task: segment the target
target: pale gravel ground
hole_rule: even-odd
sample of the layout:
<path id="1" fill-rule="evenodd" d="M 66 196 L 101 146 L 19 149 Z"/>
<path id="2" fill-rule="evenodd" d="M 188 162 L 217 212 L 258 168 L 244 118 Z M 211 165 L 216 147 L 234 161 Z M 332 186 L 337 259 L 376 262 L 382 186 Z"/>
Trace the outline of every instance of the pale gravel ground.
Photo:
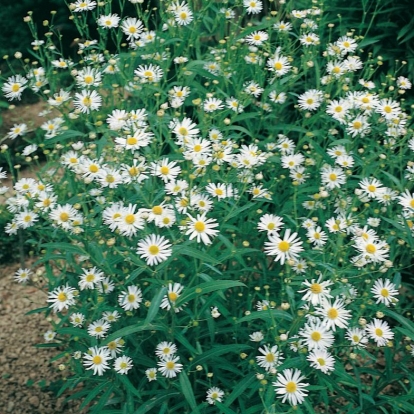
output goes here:
<path id="1" fill-rule="evenodd" d="M 71 402 L 66 403 L 64 397 L 58 398 L 46 389 L 51 380 L 61 378 L 62 374 L 57 367 L 60 362 L 51 363 L 50 359 L 60 351 L 53 348 L 38 349 L 34 348 L 34 344 L 44 342 L 43 333 L 50 329 L 50 325 L 42 314 L 36 314 L 27 316 L 24 314 L 30 310 L 45 306 L 46 302 L 46 294 L 32 287 L 19 284 L 13 280 L 13 274 L 19 267 L 18 265 L 0 266 L 0 414 L 81 414 L 78 403 Z"/>

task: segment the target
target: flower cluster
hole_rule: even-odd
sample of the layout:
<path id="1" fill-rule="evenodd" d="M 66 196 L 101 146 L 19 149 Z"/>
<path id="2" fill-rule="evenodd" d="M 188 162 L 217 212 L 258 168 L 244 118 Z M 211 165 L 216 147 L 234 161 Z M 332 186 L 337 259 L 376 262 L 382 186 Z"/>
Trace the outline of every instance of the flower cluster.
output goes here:
<path id="1" fill-rule="evenodd" d="M 47 282 L 47 309 L 54 328 L 44 334 L 45 340 L 70 350 L 70 377 L 101 394 L 117 410 L 124 402 L 165 410 L 164 397 L 181 411 L 214 405 L 236 411 L 286 410 L 285 404 L 321 403 L 315 390 L 328 387 L 338 394 L 356 378 L 347 368 L 348 360 L 367 369 L 384 346 L 392 353 L 398 343 L 408 341 L 410 321 L 399 311 L 406 300 L 399 296 L 402 275 L 408 265 L 414 234 L 413 154 L 414 140 L 405 92 L 412 87 L 409 79 L 395 72 L 379 79 L 373 69 L 378 60 L 362 55 L 360 39 L 354 32 L 326 31 L 327 19 L 322 8 L 294 10 L 284 2 L 229 1 L 224 8 L 213 2 L 164 1 L 159 9 L 147 10 L 138 0 L 122 1 L 120 9 L 87 0 L 69 4 L 78 32 L 76 60 L 62 55 L 53 36 L 35 40 L 41 58 L 4 80 L 2 88 L 5 98 L 21 100 L 27 87 L 44 98 L 46 107 L 39 129 L 27 123 L 14 124 L 5 137 L 29 143 L 16 157 L 46 156 L 46 166 L 38 170 L 37 178 L 16 177 L 5 203 L 11 217 L 4 231 L 8 234 L 24 233 L 39 253 L 38 265 Z M 21 269 L 13 276 L 17 282 L 37 284 L 32 269 Z M 412 357 L 399 346 L 398 362 Z M 89 31 L 88 22 L 95 22 L 97 31 Z M 349 403 L 357 410 L 359 397 Z M 2 146 L 2 153 L 10 155 L 11 149 Z M 0 179 L 7 177 L 0 168 Z"/>

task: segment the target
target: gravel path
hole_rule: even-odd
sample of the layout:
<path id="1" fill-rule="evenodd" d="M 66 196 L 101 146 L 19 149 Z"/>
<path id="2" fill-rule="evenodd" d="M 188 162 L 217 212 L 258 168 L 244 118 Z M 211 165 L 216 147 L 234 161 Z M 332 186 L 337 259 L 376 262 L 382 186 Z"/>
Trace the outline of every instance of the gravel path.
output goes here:
<path id="1" fill-rule="evenodd" d="M 32 287 L 19 284 L 13 280 L 13 274 L 19 267 L 18 265 L 0 266 L 0 414 L 82 414 L 78 403 L 70 402 L 65 404 L 64 397 L 57 398 L 49 388 L 51 381 L 61 378 L 64 373 L 60 372 L 58 368 L 59 361 L 51 364 L 50 359 L 59 352 L 53 348 L 34 348 L 34 344 L 44 342 L 42 334 L 51 328 L 44 316 L 38 314 L 26 316 L 27 311 L 45 306 L 46 295 Z"/>

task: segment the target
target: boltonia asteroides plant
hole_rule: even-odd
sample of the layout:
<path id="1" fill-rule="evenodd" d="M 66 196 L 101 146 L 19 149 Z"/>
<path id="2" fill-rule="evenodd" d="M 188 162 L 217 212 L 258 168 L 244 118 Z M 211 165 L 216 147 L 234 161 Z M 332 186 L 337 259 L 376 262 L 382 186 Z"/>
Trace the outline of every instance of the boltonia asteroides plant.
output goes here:
<path id="1" fill-rule="evenodd" d="M 41 310 L 53 326 L 44 335 L 46 346 L 64 349 L 56 358 L 65 358 L 62 393 L 83 383 L 78 395 L 91 412 L 214 412 L 317 412 L 315 407 L 353 413 L 394 404 L 409 413 L 410 383 L 414 382 L 411 350 L 414 331 L 402 285 L 414 246 L 414 142 L 409 99 L 411 81 L 402 62 L 396 71 L 383 75 L 377 58 L 362 52 L 370 40 L 351 28 L 331 26 L 330 15 L 310 1 L 304 9 L 292 9 L 292 2 L 232 1 L 225 2 L 166 0 L 151 10 L 142 0 L 115 0 L 111 2 L 76 1 L 69 4 L 70 18 L 78 31 L 72 58 L 61 51 L 59 31 L 51 19 L 47 36 L 37 34 L 32 14 L 26 18 L 33 35 L 36 60 L 22 59 L 22 66 L 1 80 L 4 97 L 10 101 L 24 100 L 28 89 L 45 100 L 40 124 L 17 122 L 5 134 L 6 139 L 26 143 L 21 154 L 4 145 L 0 148 L 10 171 L 0 170 L 0 180 L 15 176 L 12 186 L 0 185 L 7 215 L 6 235 L 23 235 L 37 259 L 32 269 L 25 266 L 13 275 L 15 280 L 45 290 L 46 298 Z M 16 165 L 22 160 L 37 169 L 35 178 L 27 178 Z M 368 381 L 365 371 L 381 380 Z M 41 155 L 46 163 L 36 167 Z"/>

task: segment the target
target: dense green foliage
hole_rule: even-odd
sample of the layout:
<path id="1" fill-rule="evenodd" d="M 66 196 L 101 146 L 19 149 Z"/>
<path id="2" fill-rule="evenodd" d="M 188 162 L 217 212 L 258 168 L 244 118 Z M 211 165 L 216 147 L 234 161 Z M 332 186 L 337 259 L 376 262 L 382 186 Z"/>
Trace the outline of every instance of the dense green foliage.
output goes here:
<path id="1" fill-rule="evenodd" d="M 20 100 L 29 90 L 46 102 L 42 125 L 31 132 L 24 123 L 14 125 L 4 137 L 26 144 L 18 154 L 11 145 L 0 148 L 16 178 L 4 205 L 9 213 L 5 231 L 11 237 L 24 232 L 28 246 L 40 254 L 33 269 L 19 269 L 14 279 L 45 290 L 45 306 L 32 312 L 44 313 L 52 325 L 39 346 L 61 349 L 56 357 L 66 378 L 58 394 L 77 389 L 75 396 L 95 414 L 194 413 L 256 414 L 337 412 L 346 413 L 412 413 L 414 393 L 412 305 L 404 294 L 403 275 L 410 272 L 414 241 L 414 141 L 410 102 L 411 78 L 403 61 L 389 63 L 374 50 L 384 40 L 371 31 L 383 9 L 374 10 L 370 20 L 358 10 L 344 11 L 340 21 L 323 2 L 305 1 L 301 10 L 296 2 L 227 1 L 163 2 L 151 11 L 135 0 L 97 3 L 87 0 L 70 4 L 72 20 L 78 33 L 74 48 L 66 52 L 53 20 L 47 23 L 48 35 L 37 31 L 34 14 L 26 20 L 35 39 L 32 60 L 22 60 L 12 74 L 3 78 L 2 92 L 11 103 Z M 36 179 L 24 178 L 14 165 L 22 160 L 37 169 Z M 40 154 L 47 160 L 44 166 L 37 165 Z"/>

